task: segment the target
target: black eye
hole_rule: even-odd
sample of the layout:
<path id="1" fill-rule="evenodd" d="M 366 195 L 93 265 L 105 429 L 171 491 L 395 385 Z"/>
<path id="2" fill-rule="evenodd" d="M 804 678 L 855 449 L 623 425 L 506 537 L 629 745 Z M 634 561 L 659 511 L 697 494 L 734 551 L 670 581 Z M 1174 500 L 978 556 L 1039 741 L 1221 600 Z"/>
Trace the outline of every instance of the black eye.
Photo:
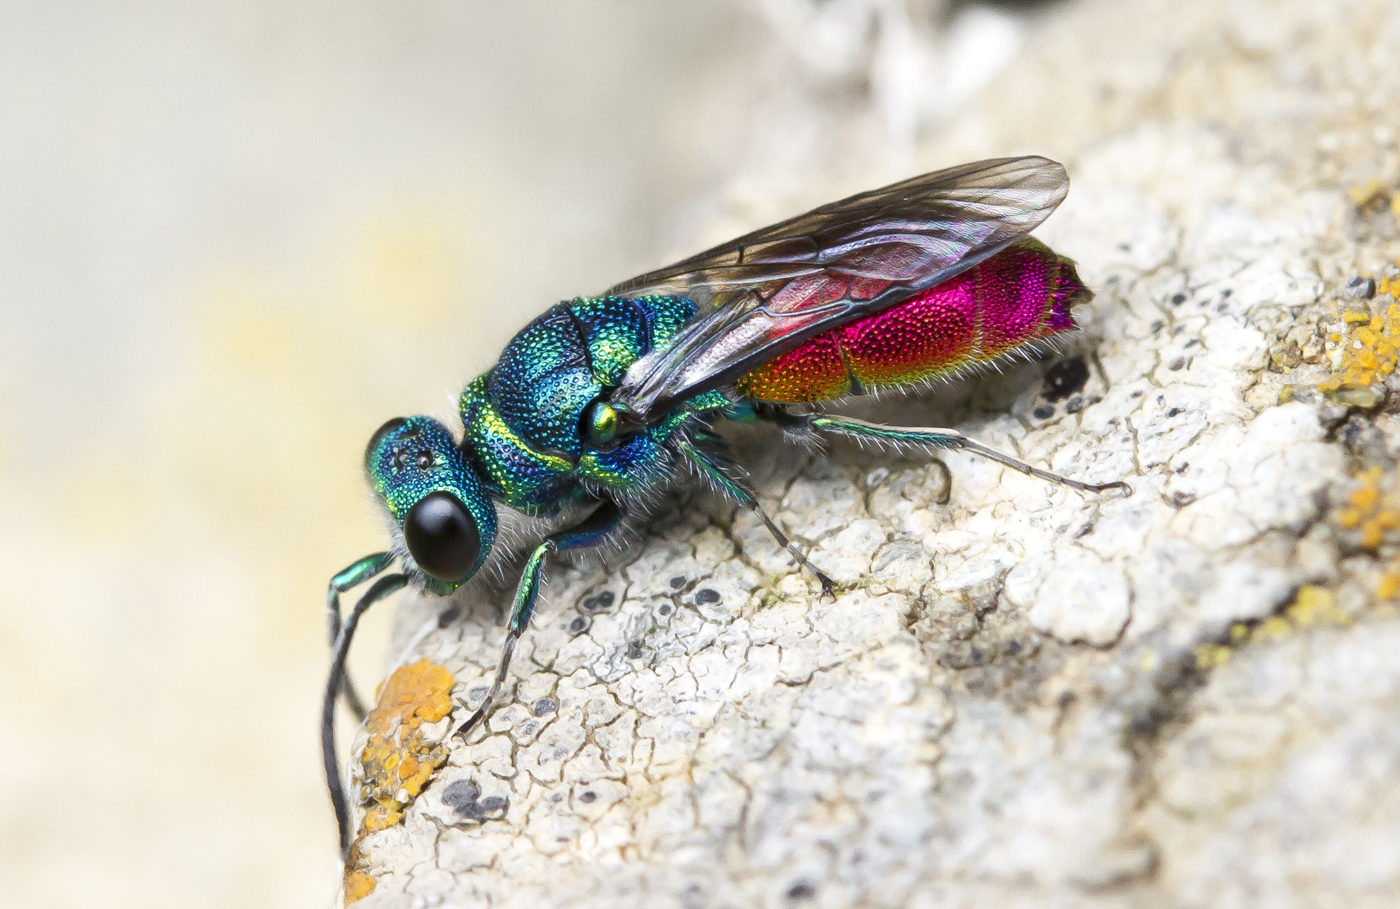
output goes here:
<path id="1" fill-rule="evenodd" d="M 410 554 L 422 571 L 436 579 L 452 583 L 463 581 L 473 573 L 479 553 L 479 534 L 474 520 L 460 500 L 448 492 L 438 491 L 426 496 L 412 507 L 405 517 L 403 525 L 404 535 Z"/>

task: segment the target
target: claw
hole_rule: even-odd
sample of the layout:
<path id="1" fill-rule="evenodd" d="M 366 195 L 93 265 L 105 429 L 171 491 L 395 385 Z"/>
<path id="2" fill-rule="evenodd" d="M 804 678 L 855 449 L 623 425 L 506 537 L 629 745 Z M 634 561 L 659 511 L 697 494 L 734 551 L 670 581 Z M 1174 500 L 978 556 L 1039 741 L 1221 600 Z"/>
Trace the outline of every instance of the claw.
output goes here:
<path id="1" fill-rule="evenodd" d="M 490 701 L 482 703 L 473 714 L 454 731 L 453 737 L 464 740 L 469 733 L 484 719 Z"/>

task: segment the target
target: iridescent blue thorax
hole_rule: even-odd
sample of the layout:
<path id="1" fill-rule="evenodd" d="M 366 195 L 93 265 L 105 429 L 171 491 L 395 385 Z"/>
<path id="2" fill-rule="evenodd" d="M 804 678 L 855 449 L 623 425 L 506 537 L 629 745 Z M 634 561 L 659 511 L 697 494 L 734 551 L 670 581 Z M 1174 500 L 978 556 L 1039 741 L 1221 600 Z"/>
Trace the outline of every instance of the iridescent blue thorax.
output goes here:
<path id="1" fill-rule="evenodd" d="M 495 367 L 466 386 L 459 403 L 465 434 L 461 444 L 463 458 L 474 467 L 492 497 L 528 514 L 550 514 L 592 489 L 604 487 L 624 492 L 655 479 L 666 468 L 662 455 L 668 438 L 694 414 L 726 405 L 722 395 L 706 395 L 630 437 L 612 445 L 592 445 L 582 427 L 588 409 L 618 383 L 631 363 L 655 348 L 668 344 L 695 315 L 695 304 L 683 297 L 656 296 L 639 298 L 581 298 L 557 304 L 511 339 Z"/>

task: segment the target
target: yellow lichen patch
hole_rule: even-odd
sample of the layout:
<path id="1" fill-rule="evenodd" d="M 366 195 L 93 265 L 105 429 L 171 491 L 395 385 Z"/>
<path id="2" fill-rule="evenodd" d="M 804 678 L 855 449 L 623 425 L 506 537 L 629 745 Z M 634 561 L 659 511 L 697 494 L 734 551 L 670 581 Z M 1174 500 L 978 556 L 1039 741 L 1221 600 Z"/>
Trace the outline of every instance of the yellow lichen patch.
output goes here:
<path id="1" fill-rule="evenodd" d="M 1319 384 L 1318 389 L 1331 397 L 1373 387 L 1395 372 L 1400 358 L 1400 303 L 1390 303 L 1384 313 L 1374 315 L 1350 309 L 1342 314 L 1343 331 L 1329 333 L 1329 341 L 1332 347 L 1333 375 Z M 1378 283 L 1378 290 L 1387 293 L 1400 292 L 1400 279 L 1385 279 Z"/>
<path id="2" fill-rule="evenodd" d="M 1348 199 L 1358 212 L 1365 213 L 1379 214 L 1387 212 L 1400 224 L 1400 193 L 1393 187 L 1378 179 L 1354 186 L 1348 192 Z"/>
<path id="3" fill-rule="evenodd" d="M 1350 624 L 1352 620 L 1351 615 L 1341 608 L 1333 591 L 1314 585 L 1303 585 L 1299 589 L 1294 601 L 1284 609 L 1284 615 L 1295 628 L 1322 626 L 1344 626 Z"/>
<path id="4" fill-rule="evenodd" d="M 1337 403 L 1370 410 L 1378 406 L 1384 401 L 1384 381 L 1395 373 L 1400 362 L 1400 302 L 1400 272 L 1374 278 L 1376 295 L 1374 304 L 1353 300 L 1337 304 L 1336 323 L 1326 333 L 1326 349 L 1331 362 L 1331 375 L 1317 385 L 1318 390 Z"/>
<path id="5" fill-rule="evenodd" d="M 1377 280 L 1377 292 L 1380 294 L 1387 294 L 1400 300 L 1400 275 L 1394 275 L 1381 278 Z"/>
<path id="6" fill-rule="evenodd" d="M 1196 665 L 1199 670 L 1210 670 L 1225 665 L 1231 657 L 1231 646 L 1213 643 L 1199 645 L 1194 649 Z"/>
<path id="7" fill-rule="evenodd" d="M 1361 548 L 1383 557 L 1389 552 L 1389 559 L 1375 589 L 1377 600 L 1382 602 L 1396 598 L 1400 593 L 1400 555 L 1394 551 L 1400 529 L 1400 470 L 1390 474 L 1378 465 L 1355 474 L 1356 487 L 1334 517 L 1335 523 L 1343 529 L 1354 532 Z"/>
<path id="8" fill-rule="evenodd" d="M 1353 620 L 1351 615 L 1341 608 L 1334 592 L 1321 586 L 1304 584 L 1299 588 L 1293 601 L 1284 608 L 1280 614 L 1268 617 L 1249 629 L 1246 638 L 1250 642 L 1260 643 L 1286 637 L 1300 629 L 1315 627 L 1333 627 L 1350 625 Z"/>
<path id="9" fill-rule="evenodd" d="M 1393 481 L 1386 484 L 1384 470 L 1380 467 L 1372 467 L 1363 471 L 1355 477 L 1359 484 L 1336 515 L 1336 523 L 1343 528 L 1358 531 L 1360 546 L 1375 553 L 1386 540 L 1386 536 L 1400 528 L 1400 483 Z"/>
<path id="10" fill-rule="evenodd" d="M 372 893 L 376 886 L 376 880 L 370 875 L 362 871 L 353 871 L 346 875 L 344 886 L 344 899 L 346 907 Z"/>
<path id="11" fill-rule="evenodd" d="M 1390 204 L 1390 191 L 1382 181 L 1377 179 L 1373 179 L 1363 184 L 1355 185 L 1347 191 L 1348 199 L 1354 207 L 1360 209 L 1377 208 Z"/>
<path id="12" fill-rule="evenodd" d="M 1235 649 L 1251 643 L 1261 643 L 1281 639 L 1302 628 L 1350 625 L 1353 617 L 1340 607 L 1334 592 L 1323 587 L 1305 584 L 1299 588 L 1293 600 L 1279 614 L 1268 617 L 1256 623 L 1238 622 L 1230 626 L 1224 640 L 1198 645 L 1193 652 L 1198 670 L 1210 670 L 1225 665 L 1230 659 Z"/>
<path id="13" fill-rule="evenodd" d="M 450 693 L 455 680 L 449 671 L 426 658 L 395 671 L 379 690 L 377 705 L 366 718 L 367 741 L 359 759 L 364 777 L 360 789 L 361 803 L 366 809 L 361 825 L 361 833 L 382 830 L 401 821 L 404 809 L 414 800 L 433 773 L 446 760 L 446 750 L 440 742 L 428 740 L 422 729 L 423 724 L 437 722 L 450 713 L 452 706 Z"/>
<path id="14" fill-rule="evenodd" d="M 1277 615 L 1266 618 L 1257 624 L 1250 632 L 1249 639 L 1256 642 L 1262 642 L 1279 639 L 1288 635 L 1293 631 L 1293 625 L 1285 617 Z"/>

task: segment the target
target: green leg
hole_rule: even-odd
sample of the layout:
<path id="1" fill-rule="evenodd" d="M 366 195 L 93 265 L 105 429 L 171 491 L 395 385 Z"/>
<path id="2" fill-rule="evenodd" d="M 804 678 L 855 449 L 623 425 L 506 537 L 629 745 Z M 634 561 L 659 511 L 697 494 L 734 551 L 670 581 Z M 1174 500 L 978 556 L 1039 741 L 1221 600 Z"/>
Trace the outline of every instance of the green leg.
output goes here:
<path id="1" fill-rule="evenodd" d="M 342 625 L 340 599 L 341 594 L 383 572 L 393 561 L 392 553 L 382 552 L 364 557 L 334 575 L 329 581 L 326 598 L 326 604 L 329 645 L 334 648 Z M 347 675 L 343 681 L 342 693 L 349 707 L 359 721 L 363 721 L 366 711 L 363 703 Z"/>
<path id="2" fill-rule="evenodd" d="M 1086 492 L 1103 492 L 1116 489 L 1131 495 L 1131 487 L 1123 481 L 1095 484 L 1073 479 L 1039 468 L 983 445 L 952 429 L 895 427 L 852 418 L 820 414 L 796 415 L 784 412 L 767 415 L 768 419 L 790 428 L 832 433 L 893 444 L 960 450 L 981 456 L 1031 476 Z"/>
<path id="3" fill-rule="evenodd" d="M 504 684 L 516 644 L 528 625 L 535 606 L 547 556 L 553 553 L 596 546 L 620 526 L 624 513 L 620 507 L 611 501 L 605 501 L 582 523 L 551 535 L 534 549 L 527 561 L 517 589 L 496 674 L 488 693 L 476 710 L 456 731 L 455 735 L 464 736 L 486 717 Z"/>
<path id="4" fill-rule="evenodd" d="M 756 514 L 778 543 L 790 553 L 801 566 L 813 574 L 821 584 L 824 596 L 834 597 L 834 585 L 830 578 L 809 561 L 805 553 L 789 539 L 760 506 L 754 493 L 741 481 L 726 471 L 715 453 L 702 451 L 689 442 L 680 442 L 680 449 L 716 487 L 725 492 L 739 504 Z"/>
<path id="5" fill-rule="evenodd" d="M 375 603 L 399 590 L 407 584 L 407 577 L 402 574 L 390 574 L 379 578 L 359 600 L 338 628 L 333 647 L 331 667 L 323 700 L 321 734 L 324 767 L 329 791 L 337 821 L 342 859 L 347 859 L 351 836 L 349 809 L 335 754 L 335 704 L 344 682 L 346 656 L 360 617 Z M 370 557 L 356 565 L 363 565 L 375 557 Z M 352 566 L 344 575 L 356 567 Z"/>

